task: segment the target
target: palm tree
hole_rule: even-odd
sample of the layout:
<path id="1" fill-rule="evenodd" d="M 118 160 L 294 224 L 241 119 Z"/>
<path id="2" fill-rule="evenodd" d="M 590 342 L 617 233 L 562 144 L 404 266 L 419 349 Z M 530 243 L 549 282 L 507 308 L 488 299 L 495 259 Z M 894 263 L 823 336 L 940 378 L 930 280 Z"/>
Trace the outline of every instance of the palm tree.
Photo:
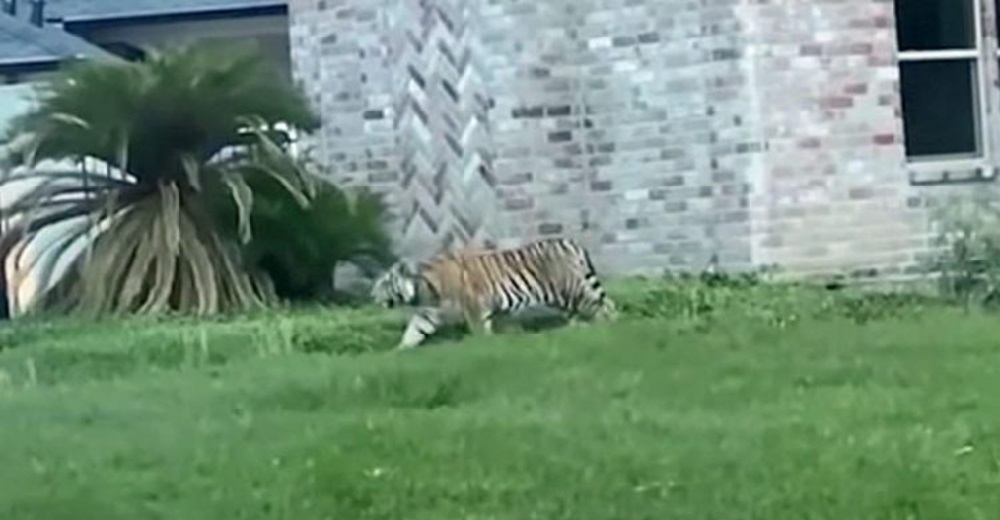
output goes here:
<path id="1" fill-rule="evenodd" d="M 256 49 L 195 45 L 164 52 L 151 52 L 143 62 L 77 63 L 40 87 L 37 106 L 12 122 L 8 139 L 12 171 L 0 180 L 0 189 L 31 183 L 25 194 L 4 210 L 15 222 L 0 242 L 0 257 L 26 264 L 42 293 L 35 307 L 94 313 L 179 311 L 200 314 L 237 311 L 264 305 L 273 296 L 266 279 L 249 273 L 225 227 L 232 224 L 243 243 L 251 239 L 250 217 L 255 196 L 245 179 L 248 174 L 269 176 L 303 206 L 309 203 L 311 184 L 288 153 L 276 125 L 309 131 L 319 126 L 304 97 L 269 68 Z M 219 222 L 208 202 L 218 193 L 228 193 L 239 211 L 235 222 Z M 98 162 L 104 171 L 85 171 L 79 168 L 43 169 L 44 161 Z"/>

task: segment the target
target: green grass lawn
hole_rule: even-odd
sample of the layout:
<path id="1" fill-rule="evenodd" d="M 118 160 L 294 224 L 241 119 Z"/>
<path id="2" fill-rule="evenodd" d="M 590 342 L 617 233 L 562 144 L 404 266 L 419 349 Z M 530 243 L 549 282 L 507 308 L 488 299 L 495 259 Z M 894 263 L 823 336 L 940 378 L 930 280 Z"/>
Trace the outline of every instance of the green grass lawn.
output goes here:
<path id="1" fill-rule="evenodd" d="M 879 314 L 888 306 L 759 288 L 744 293 L 673 290 L 670 294 L 636 290 L 624 304 L 628 319 L 618 323 L 445 341 L 405 354 L 386 353 L 401 333 L 400 317 L 365 310 L 298 312 L 211 322 L 134 320 L 96 325 L 69 323 L 15 325 L 0 340 L 0 520 L 227 519 L 629 519 L 893 520 L 1000 519 L 1000 321 L 994 316 L 933 307 Z"/>

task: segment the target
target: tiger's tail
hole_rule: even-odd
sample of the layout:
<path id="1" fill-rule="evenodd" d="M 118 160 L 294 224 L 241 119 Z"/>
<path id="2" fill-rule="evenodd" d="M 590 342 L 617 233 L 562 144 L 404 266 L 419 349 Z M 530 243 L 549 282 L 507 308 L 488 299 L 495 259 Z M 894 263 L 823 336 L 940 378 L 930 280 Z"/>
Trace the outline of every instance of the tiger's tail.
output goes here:
<path id="1" fill-rule="evenodd" d="M 617 306 L 604 287 L 598 278 L 589 253 L 589 252 L 583 249 L 583 256 L 586 267 L 585 276 L 585 282 L 593 295 L 599 308 L 594 314 L 596 318 L 606 321 L 614 321 L 618 319 L 620 315 Z"/>

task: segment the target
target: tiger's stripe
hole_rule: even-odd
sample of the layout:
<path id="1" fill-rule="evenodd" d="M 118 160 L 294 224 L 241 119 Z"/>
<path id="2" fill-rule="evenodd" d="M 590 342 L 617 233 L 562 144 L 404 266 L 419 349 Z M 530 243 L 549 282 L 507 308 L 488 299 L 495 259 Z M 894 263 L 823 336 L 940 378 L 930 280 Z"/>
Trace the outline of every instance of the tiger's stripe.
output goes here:
<path id="1" fill-rule="evenodd" d="M 491 333 L 493 318 L 499 314 L 517 312 L 534 306 L 545 306 L 565 311 L 574 323 L 578 318 L 611 320 L 617 318 L 617 309 L 598 279 L 588 251 L 574 241 L 562 237 L 536 241 L 517 248 L 503 249 L 466 249 L 440 255 L 415 267 L 403 262 L 397 262 L 374 283 L 371 294 L 375 301 L 389 307 L 399 304 L 419 307 L 408 323 L 398 348 L 411 348 L 421 343 L 447 320 L 460 315 L 471 329 Z"/>

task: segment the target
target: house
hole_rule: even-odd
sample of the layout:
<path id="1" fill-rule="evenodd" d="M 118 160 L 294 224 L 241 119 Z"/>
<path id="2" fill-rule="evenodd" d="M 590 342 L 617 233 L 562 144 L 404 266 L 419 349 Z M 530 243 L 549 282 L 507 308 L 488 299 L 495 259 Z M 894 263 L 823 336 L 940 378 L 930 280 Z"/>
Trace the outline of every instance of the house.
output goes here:
<path id="1" fill-rule="evenodd" d="M 723 267 L 742 268 L 776 264 L 798 275 L 842 273 L 895 277 L 914 273 L 933 246 L 936 206 L 947 196 L 994 192 L 1000 157 L 1000 120 L 994 114 L 1000 98 L 995 0 L 786 0 L 779 2 L 736 0 L 398 0 L 47 0 L 42 10 L 45 23 L 125 58 L 140 55 L 142 46 L 196 38 L 255 38 L 268 44 L 276 61 L 288 60 L 289 76 L 304 88 L 325 121 L 309 143 L 341 184 L 370 187 L 388 196 L 403 254 L 422 256 L 455 244 L 492 242 L 503 246 L 550 235 L 570 235 L 590 247 L 599 266 L 613 272 L 655 272 L 667 268 L 697 268 L 716 256 Z"/>
<path id="2" fill-rule="evenodd" d="M 554 234 L 574 236 L 593 249 L 598 264 L 617 272 L 655 272 L 665 268 L 698 268 L 716 253 L 723 267 L 777 264 L 792 273 L 903 276 L 916 271 L 932 245 L 935 222 L 931 206 L 945 196 L 996 190 L 996 168 L 1000 166 L 996 5 L 995 0 L 786 0 L 779 2 L 735 0 L 518 0 L 483 2 L 469 0 L 383 1 L 290 0 L 289 13 L 293 70 L 321 111 L 325 125 L 313 144 L 341 181 L 386 192 L 398 212 L 398 233 L 411 253 L 421 255 L 452 243 L 495 241 L 501 245 Z"/>
<path id="3" fill-rule="evenodd" d="M 33 83 L 68 60 L 76 58 L 139 59 L 148 47 L 168 47 L 200 40 L 220 42 L 254 40 L 274 65 L 278 73 L 291 80 L 291 73 L 286 2 L 278 0 L 0 0 L 0 128 L 12 116 L 23 111 Z"/>
<path id="4" fill-rule="evenodd" d="M 140 58 L 147 46 L 168 46 L 198 40 L 213 40 L 222 42 L 239 39 L 253 39 L 278 66 L 280 72 L 287 75 L 289 70 L 286 2 L 274 0 L 2 0 L 3 10 L 7 16 L 66 33 L 66 40 L 75 39 L 128 59 Z"/>
<path id="5" fill-rule="evenodd" d="M 25 95 L 30 92 L 31 84 L 54 70 L 65 61 L 78 58 L 110 58 L 109 53 L 96 46 L 59 29 L 42 26 L 41 20 L 37 18 L 41 13 L 37 9 L 23 18 L 0 15 L 0 122 L 5 121 L 23 110 L 27 101 Z M 5 10 L 16 4 L 4 5 Z M 30 20 L 32 16 L 36 17 L 34 25 Z"/>
<path id="6" fill-rule="evenodd" d="M 61 28 L 70 33 L 129 59 L 141 56 L 144 48 L 150 46 L 163 47 L 200 40 L 209 40 L 222 43 L 246 39 L 256 41 L 264 53 L 275 63 L 277 70 L 290 79 L 290 67 L 288 43 L 287 5 L 285 1 L 273 0 L 47 0 L 46 23 Z"/>

